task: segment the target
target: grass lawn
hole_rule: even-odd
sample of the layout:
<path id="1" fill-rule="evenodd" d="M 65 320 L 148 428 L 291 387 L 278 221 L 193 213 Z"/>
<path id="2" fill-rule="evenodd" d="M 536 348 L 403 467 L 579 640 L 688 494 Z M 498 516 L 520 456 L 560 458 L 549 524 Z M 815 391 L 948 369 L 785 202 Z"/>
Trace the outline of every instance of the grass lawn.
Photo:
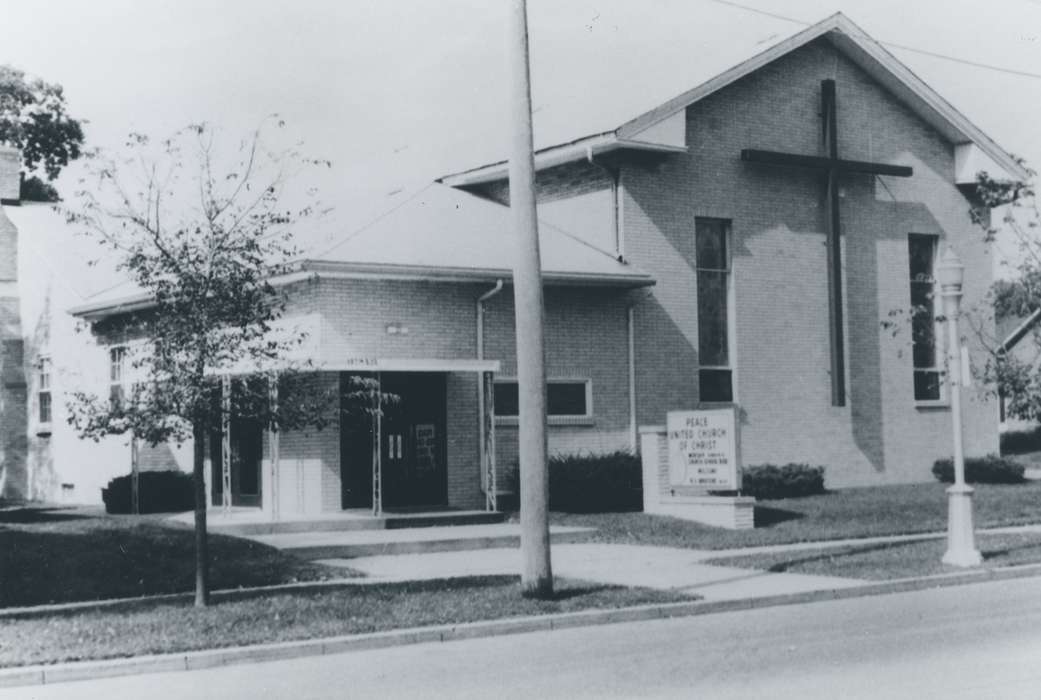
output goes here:
<path id="1" fill-rule="evenodd" d="M 552 513 L 552 524 L 593 527 L 598 529 L 586 536 L 586 541 L 654 545 L 703 549 L 712 549 L 899 534 L 945 531 L 947 515 L 947 497 L 943 483 L 916 484 L 846 489 L 804 498 L 761 501 L 755 509 L 756 529 L 737 531 L 714 528 L 683 520 L 639 513 L 577 514 Z M 1041 481 L 1017 485 L 976 485 L 975 520 L 977 528 L 1036 523 L 1041 523 Z"/>
<path id="2" fill-rule="evenodd" d="M 391 629 L 644 604 L 689 601 L 693 597 L 674 593 L 617 587 L 556 579 L 556 596 L 547 602 L 522 598 L 517 576 L 494 576 L 398 584 L 345 586 L 318 592 L 283 592 L 223 601 L 201 610 L 180 602 L 134 602 L 112 609 L 5 618 L 0 626 L 0 666 L 10 666 L 117 657 L 314 638 Z"/>
<path id="3" fill-rule="evenodd" d="M 944 565 L 941 560 L 946 548 L 946 539 L 877 545 L 854 546 L 795 552 L 756 555 L 710 560 L 706 563 L 773 571 L 825 575 L 874 580 L 885 580 L 932 575 L 966 570 Z M 1041 562 L 1041 534 L 1016 534 L 1012 535 L 979 535 L 976 544 L 984 556 L 984 567 L 997 567 Z"/>
<path id="4" fill-rule="evenodd" d="M 34 508 L 0 509 L 0 607 L 23 606 L 62 602 L 97 600 L 194 590 L 194 534 L 190 528 L 161 525 L 162 516 L 107 516 L 100 509 Z M 246 540 L 210 534 L 211 584 L 214 589 L 339 578 L 350 574 L 345 570 L 335 570 L 298 560 L 275 549 Z"/>

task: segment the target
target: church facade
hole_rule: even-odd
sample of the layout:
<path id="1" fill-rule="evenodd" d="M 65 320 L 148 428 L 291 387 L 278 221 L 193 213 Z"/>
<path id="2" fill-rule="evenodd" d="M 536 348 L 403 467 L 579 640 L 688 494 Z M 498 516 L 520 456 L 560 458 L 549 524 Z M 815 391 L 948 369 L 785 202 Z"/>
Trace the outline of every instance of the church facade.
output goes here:
<path id="1" fill-rule="evenodd" d="M 928 481 L 932 462 L 950 452 L 950 415 L 943 375 L 944 342 L 935 331 L 934 274 L 940 251 L 952 246 L 966 266 L 965 304 L 980 303 L 991 282 L 992 263 L 981 230 L 971 220 L 974 175 L 1026 176 L 1016 162 L 856 26 L 837 14 L 609 131 L 586 132 L 535 153 L 546 303 L 550 451 L 558 453 L 637 450 L 640 427 L 663 425 L 669 410 L 736 405 L 744 464 L 802 462 L 825 466 L 828 487 Z M 402 402 L 375 430 L 336 415 L 327 429 L 277 435 L 253 426 L 231 426 L 231 437 L 211 445 L 210 492 L 221 503 L 222 450 L 230 450 L 231 503 L 261 508 L 276 517 L 380 506 L 485 508 L 510 489 L 516 464 L 516 387 L 506 164 L 502 161 L 445 176 L 363 233 L 305 261 L 281 283 L 290 300 L 286 319 L 308 328 L 307 356 L 322 370 L 322 382 L 345 391 L 353 375 L 375 377 Z M 128 338 L 96 330 L 148 305 L 147 297 L 107 294 L 77 304 L 73 315 L 94 328 L 88 351 L 96 376 L 78 375 L 98 391 L 117 379 Z M 965 452 L 977 456 L 998 450 L 998 407 L 981 393 L 966 391 Z M 81 467 L 53 458 L 36 466 L 39 484 L 67 483 Z M 181 447 L 155 462 L 184 469 L 189 451 Z M 978 355 L 972 336 L 965 336 L 972 357 Z M 60 392 L 61 371 L 48 378 Z M 128 461 L 109 466 L 126 474 Z"/>

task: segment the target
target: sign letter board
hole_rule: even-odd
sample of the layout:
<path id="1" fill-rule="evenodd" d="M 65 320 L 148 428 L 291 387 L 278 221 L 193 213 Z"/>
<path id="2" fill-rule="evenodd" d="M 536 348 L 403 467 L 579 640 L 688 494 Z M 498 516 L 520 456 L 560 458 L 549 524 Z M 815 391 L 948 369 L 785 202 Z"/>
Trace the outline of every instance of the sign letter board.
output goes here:
<path id="1" fill-rule="evenodd" d="M 667 434 L 669 453 L 670 485 L 675 486 L 689 486 L 706 490 L 736 490 L 740 488 L 736 411 L 735 407 L 716 408 L 686 411 L 672 411 L 667 414 Z"/>

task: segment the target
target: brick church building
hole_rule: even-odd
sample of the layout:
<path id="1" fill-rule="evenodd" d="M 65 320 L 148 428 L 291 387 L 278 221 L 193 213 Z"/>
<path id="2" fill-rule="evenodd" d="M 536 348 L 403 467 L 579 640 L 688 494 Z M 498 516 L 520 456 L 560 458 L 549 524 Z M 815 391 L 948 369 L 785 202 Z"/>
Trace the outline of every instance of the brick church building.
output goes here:
<path id="1" fill-rule="evenodd" d="M 927 481 L 933 460 L 950 453 L 950 414 L 942 376 L 943 341 L 932 332 L 933 314 L 919 314 L 897 334 L 881 326 L 893 312 L 931 304 L 937 253 L 951 245 L 966 265 L 966 305 L 981 301 L 991 282 L 992 262 L 981 231 L 970 219 L 976 173 L 1023 179 L 1021 165 L 842 14 L 834 15 L 712 76 L 642 113 L 602 114 L 539 147 L 535 157 L 546 303 L 550 452 L 598 452 L 637 448 L 640 426 L 663 425 L 669 410 L 736 404 L 744 464 L 799 462 L 825 465 L 828 487 Z M 484 508 L 491 490 L 504 491 L 516 466 L 516 395 L 507 165 L 497 161 L 445 176 L 360 233 L 305 259 L 281 283 L 289 296 L 288 318 L 310 330 L 306 351 L 330 386 L 342 386 L 352 374 L 367 373 L 403 399 L 379 429 L 381 494 L 373 495 L 372 435 L 336 417 L 327 429 L 279 435 L 277 456 L 267 431 L 232 425 L 232 502 L 284 517 L 371 507 L 377 497 L 384 507 Z M 98 483 L 130 469 L 126 442 L 82 445 L 61 422 L 61 393 L 86 385 L 99 392 L 121 379 L 125 340 L 112 333 L 85 333 L 67 345 L 53 334 L 25 352 L 29 449 L 21 472 L 5 451 L 5 469 L 36 498 L 96 501 Z M 73 317 L 96 328 L 149 305 L 148 297 L 118 288 L 71 304 Z M 998 406 L 973 393 L 965 406 L 966 452 L 975 455 L 998 450 Z M 187 468 L 190 449 L 161 446 L 149 453 L 150 465 Z M 35 225 L 23 207 L 4 207 L 18 228 Z M 209 473 L 217 503 L 220 445 Z M 47 431 L 38 431 L 44 394 L 49 407 Z"/>

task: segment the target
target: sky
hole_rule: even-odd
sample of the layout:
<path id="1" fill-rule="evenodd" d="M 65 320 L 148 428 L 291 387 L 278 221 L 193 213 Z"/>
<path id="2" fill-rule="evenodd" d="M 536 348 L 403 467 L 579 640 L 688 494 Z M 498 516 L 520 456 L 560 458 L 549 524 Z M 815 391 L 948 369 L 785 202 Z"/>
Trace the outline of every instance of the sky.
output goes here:
<path id="1" fill-rule="evenodd" d="M 508 82 L 506 56 L 507 0 L 248 0 L 36 0 L 28 2 L 1 1 L 0 61 L 64 86 L 70 113 L 85 120 L 88 145 L 114 149 L 131 130 L 161 137 L 191 122 L 210 121 L 231 132 L 246 132 L 276 112 L 312 154 L 334 163 L 322 185 L 324 199 L 337 208 L 335 235 L 350 232 L 438 176 L 506 157 Z M 658 96 L 664 100 L 692 87 L 691 81 L 753 46 L 764 48 L 808 24 L 841 10 L 1009 151 L 1041 165 L 1041 78 L 1011 74 L 924 55 L 892 44 L 1041 75 L 1041 0 L 784 0 L 738 0 L 758 13 L 719 0 L 529 0 L 535 127 L 542 135 L 562 133 L 576 113 L 596 111 L 600 99 L 635 116 Z"/>

